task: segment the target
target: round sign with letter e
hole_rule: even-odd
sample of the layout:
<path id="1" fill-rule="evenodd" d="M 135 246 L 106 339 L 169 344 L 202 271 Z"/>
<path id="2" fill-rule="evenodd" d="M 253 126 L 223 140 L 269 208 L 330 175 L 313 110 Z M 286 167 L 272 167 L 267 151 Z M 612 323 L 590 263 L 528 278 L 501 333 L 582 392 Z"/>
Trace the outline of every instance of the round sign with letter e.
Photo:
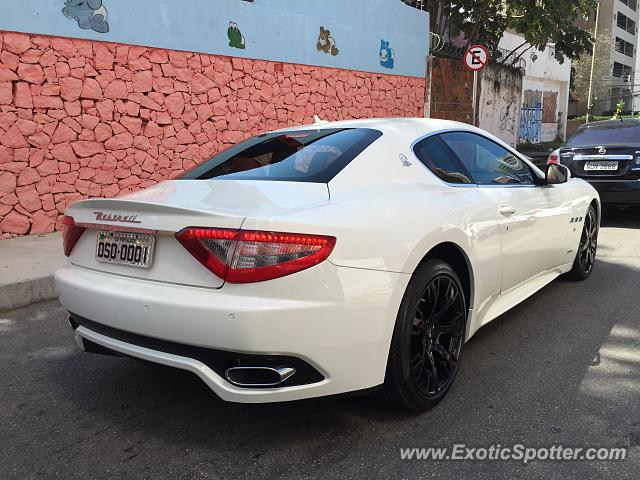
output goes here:
<path id="1" fill-rule="evenodd" d="M 474 45 L 469 48 L 465 54 L 464 59 L 465 67 L 472 71 L 478 71 L 484 68 L 488 62 L 488 52 L 486 48 L 482 45 Z"/>

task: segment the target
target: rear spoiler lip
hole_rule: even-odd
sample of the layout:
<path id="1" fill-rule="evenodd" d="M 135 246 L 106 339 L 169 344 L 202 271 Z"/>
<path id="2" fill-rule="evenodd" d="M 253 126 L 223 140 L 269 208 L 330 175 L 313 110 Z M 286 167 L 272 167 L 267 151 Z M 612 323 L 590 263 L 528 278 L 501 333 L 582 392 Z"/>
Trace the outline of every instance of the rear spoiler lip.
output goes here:
<path id="1" fill-rule="evenodd" d="M 97 198 L 77 201 L 67 207 L 66 214 L 72 216 L 75 220 L 76 225 L 90 229 L 109 231 L 120 231 L 147 234 L 155 234 L 162 233 L 173 234 L 186 226 L 193 225 L 209 226 L 213 223 L 225 228 L 236 228 L 244 222 L 245 216 L 235 215 L 222 211 L 209 210 L 142 201 L 123 200 L 119 198 L 107 199 Z M 97 214 L 119 214 L 123 215 L 136 214 L 139 219 L 145 218 L 149 220 L 140 225 L 133 224 L 115 219 L 98 219 Z M 156 219 L 162 217 L 166 214 L 170 220 L 158 223 Z M 156 217 L 155 221 L 152 217 Z"/>
<path id="2" fill-rule="evenodd" d="M 212 213 L 217 215 L 226 216 L 226 212 L 214 212 L 199 208 L 192 208 L 184 206 L 173 205 L 169 203 L 161 203 L 149 201 L 131 200 L 116 197 L 114 198 L 94 198 L 78 201 L 70 204 L 68 208 L 84 207 L 97 208 L 111 208 L 115 209 L 120 208 L 138 208 L 142 207 L 146 210 L 140 213 L 165 213 L 168 211 L 175 213 L 183 213 L 194 214 L 211 215 Z"/>

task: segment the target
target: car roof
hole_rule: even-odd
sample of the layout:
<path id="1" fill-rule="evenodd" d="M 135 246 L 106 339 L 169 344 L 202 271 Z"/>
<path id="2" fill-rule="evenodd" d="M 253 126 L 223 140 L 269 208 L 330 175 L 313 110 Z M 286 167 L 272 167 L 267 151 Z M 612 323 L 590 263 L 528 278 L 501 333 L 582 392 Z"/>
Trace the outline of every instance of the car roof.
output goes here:
<path id="1" fill-rule="evenodd" d="M 640 119 L 636 118 L 628 118 L 626 119 L 614 119 L 591 122 L 579 126 L 584 129 L 590 128 L 607 129 L 616 129 L 622 127 L 640 126 Z"/>
<path id="2" fill-rule="evenodd" d="M 293 130 L 308 130 L 342 128 L 367 128 L 376 129 L 384 134 L 391 134 L 386 137 L 397 140 L 407 145 L 413 145 L 416 140 L 435 133 L 450 131 L 464 131 L 477 133 L 497 143 L 513 153 L 518 153 L 515 149 L 491 133 L 466 123 L 449 120 L 432 118 L 393 117 L 389 118 L 380 118 L 345 120 L 330 122 L 321 121 L 313 124 L 294 126 L 278 130 L 270 133 L 289 132 Z M 541 174 L 539 169 L 530 161 L 530 165 Z"/>
<path id="3" fill-rule="evenodd" d="M 282 132 L 294 130 L 309 129 L 355 128 L 370 128 L 378 130 L 383 133 L 393 133 L 406 139 L 412 141 L 423 136 L 433 133 L 445 130 L 461 130 L 474 131 L 482 134 L 488 137 L 489 134 L 469 124 L 448 120 L 429 118 L 407 118 L 396 117 L 392 118 L 377 118 L 367 119 L 345 120 L 330 122 L 322 122 L 311 124 L 296 126 L 277 130 L 277 132 Z"/>

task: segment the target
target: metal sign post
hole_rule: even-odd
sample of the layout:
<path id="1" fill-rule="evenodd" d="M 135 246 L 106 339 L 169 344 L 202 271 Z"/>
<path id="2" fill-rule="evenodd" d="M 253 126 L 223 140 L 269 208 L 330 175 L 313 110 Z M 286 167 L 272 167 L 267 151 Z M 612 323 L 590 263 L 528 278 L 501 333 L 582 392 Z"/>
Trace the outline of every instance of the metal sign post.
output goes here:
<path id="1" fill-rule="evenodd" d="M 472 109 L 473 115 L 473 119 L 472 124 L 475 126 L 477 122 L 477 94 L 478 72 L 484 68 L 488 62 L 488 50 L 482 45 L 473 45 L 466 51 L 464 58 L 465 67 L 469 70 L 473 71 Z"/>
<path id="2" fill-rule="evenodd" d="M 472 124 L 477 127 L 477 111 L 476 113 L 477 107 L 477 79 L 478 75 L 477 70 L 473 70 L 473 78 L 472 101 L 472 106 L 473 120 Z"/>

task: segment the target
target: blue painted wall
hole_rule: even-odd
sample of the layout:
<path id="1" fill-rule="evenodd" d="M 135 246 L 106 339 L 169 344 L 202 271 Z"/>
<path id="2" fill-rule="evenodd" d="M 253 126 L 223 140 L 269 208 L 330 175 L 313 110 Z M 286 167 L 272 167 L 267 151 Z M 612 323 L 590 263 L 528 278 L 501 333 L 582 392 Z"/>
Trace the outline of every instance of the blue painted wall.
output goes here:
<path id="1" fill-rule="evenodd" d="M 340 68 L 419 77 L 425 76 L 428 47 L 428 14 L 407 6 L 399 0 L 255 0 L 251 2 L 240 0 L 103 0 L 103 6 L 107 12 L 105 21 L 96 15 L 105 11 L 99 9 L 94 13 L 87 5 L 99 6 L 100 0 L 67 0 L 71 5 L 70 15 L 79 12 L 79 20 L 69 19 L 62 13 L 66 0 L 2 0 L 0 4 L 0 30 L 14 31 L 99 40 L 163 48 Z M 338 52 L 334 55 L 316 49 L 321 26 L 330 31 Z M 230 22 L 234 22 L 244 38 L 244 49 L 229 46 L 228 29 Z M 383 62 L 380 57 L 381 39 L 390 43 Z M 79 24 L 97 29 L 80 28 Z"/>

